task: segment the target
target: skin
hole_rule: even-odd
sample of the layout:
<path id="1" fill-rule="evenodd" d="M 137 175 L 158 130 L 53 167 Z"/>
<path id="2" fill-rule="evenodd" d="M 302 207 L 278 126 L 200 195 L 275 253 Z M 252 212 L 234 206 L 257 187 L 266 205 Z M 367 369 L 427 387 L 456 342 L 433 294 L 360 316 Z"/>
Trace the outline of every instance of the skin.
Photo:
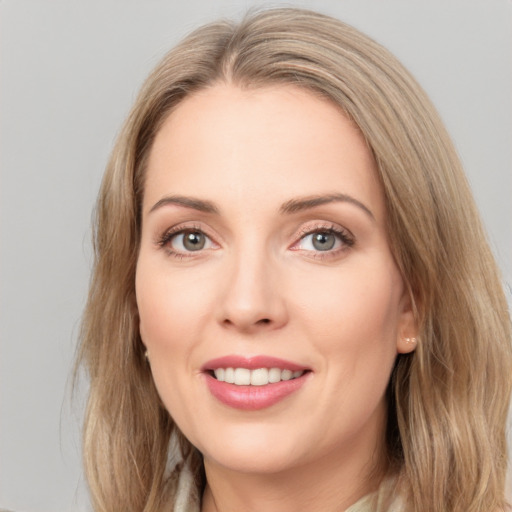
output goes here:
<path id="1" fill-rule="evenodd" d="M 208 481 L 203 500 L 203 511 L 249 511 L 344 510 L 377 485 L 386 414 L 384 394 L 397 353 L 414 349 L 403 339 L 417 334 L 410 303 L 388 244 L 384 195 L 376 176 L 375 163 L 358 129 L 332 104 L 292 85 L 243 91 L 231 84 L 218 84 L 184 99 L 167 119 L 157 135 L 150 154 L 145 185 L 142 236 L 136 278 L 136 290 L 142 340 L 147 348 L 155 383 L 164 404 L 186 437 L 202 452 Z M 311 370 L 302 388 L 274 405 L 257 411 L 242 411 L 221 403 L 209 392 L 201 366 L 210 359 L 233 354 L 276 356 L 305 366 Z M 283 213 L 283 206 L 294 200 L 342 193 L 346 199 Z M 167 232 L 186 228 L 207 234 L 203 250 L 187 251 L 179 234 L 165 237 Z M 175 195 L 207 201 L 216 211 L 199 211 L 194 203 L 175 204 L 164 199 Z M 333 250 L 319 250 L 312 242 L 311 232 L 335 236 Z M 330 234 L 329 229 L 341 231 L 342 237 Z"/>

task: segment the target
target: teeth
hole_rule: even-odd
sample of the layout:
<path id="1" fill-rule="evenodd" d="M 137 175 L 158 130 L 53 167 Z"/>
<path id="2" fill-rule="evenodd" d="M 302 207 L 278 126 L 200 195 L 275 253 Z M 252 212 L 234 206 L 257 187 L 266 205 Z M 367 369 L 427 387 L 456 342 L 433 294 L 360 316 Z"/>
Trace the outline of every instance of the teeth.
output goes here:
<path id="1" fill-rule="evenodd" d="M 254 386 L 259 386 L 268 384 L 269 380 L 269 372 L 267 369 L 263 368 L 261 369 L 257 369 L 250 372 L 250 384 Z"/>
<path id="2" fill-rule="evenodd" d="M 281 374 L 281 379 L 286 381 L 291 379 L 293 374 L 293 372 L 289 370 L 283 370 Z"/>
<path id="3" fill-rule="evenodd" d="M 225 376 L 224 378 L 226 383 L 234 383 L 235 378 L 234 375 L 234 369 L 232 368 L 229 368 L 225 369 Z"/>
<path id="4" fill-rule="evenodd" d="M 243 368 L 236 368 L 234 371 L 234 384 L 239 385 L 249 385 L 251 382 L 251 371 L 247 369 Z"/>
<path id="5" fill-rule="evenodd" d="M 251 370 L 244 368 L 219 368 L 214 370 L 214 374 L 217 380 L 237 385 L 246 385 L 261 386 L 282 381 L 285 381 L 297 378 L 303 375 L 304 371 L 292 371 L 287 369 L 273 368 L 262 368 Z"/>
<path id="6" fill-rule="evenodd" d="M 281 370 L 278 368 L 271 368 L 269 371 L 269 376 L 268 374 L 269 382 L 271 383 L 275 383 L 280 381 L 281 379 Z"/>

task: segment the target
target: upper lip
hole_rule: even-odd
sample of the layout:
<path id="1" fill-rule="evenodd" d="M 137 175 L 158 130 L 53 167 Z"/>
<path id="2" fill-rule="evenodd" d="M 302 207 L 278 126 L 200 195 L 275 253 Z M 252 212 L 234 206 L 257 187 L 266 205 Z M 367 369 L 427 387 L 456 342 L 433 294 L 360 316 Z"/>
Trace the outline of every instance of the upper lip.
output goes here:
<path id="1" fill-rule="evenodd" d="M 209 371 L 221 368 L 244 368 L 252 370 L 262 368 L 274 368 L 287 369 L 293 371 L 300 371 L 309 370 L 306 366 L 290 361 L 270 356 L 262 355 L 248 356 L 232 355 L 228 355 L 207 361 L 201 368 L 202 371 Z"/>

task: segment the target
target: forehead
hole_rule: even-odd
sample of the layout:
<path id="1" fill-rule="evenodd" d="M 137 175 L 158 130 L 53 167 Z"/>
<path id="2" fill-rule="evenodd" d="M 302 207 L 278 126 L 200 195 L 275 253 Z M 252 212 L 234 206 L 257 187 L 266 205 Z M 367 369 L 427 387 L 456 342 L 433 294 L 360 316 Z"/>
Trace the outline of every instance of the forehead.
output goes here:
<path id="1" fill-rule="evenodd" d="M 363 201 L 370 202 L 377 215 L 383 215 L 383 200 L 381 188 L 376 177 L 375 162 L 358 128 L 331 102 L 303 89 L 293 86 L 281 86 L 244 90 L 232 85 L 218 84 L 190 96 L 180 103 L 164 122 L 155 139 L 148 162 L 144 201 L 146 210 L 163 195 L 177 193 L 221 201 L 238 200 L 240 206 L 275 201 L 281 203 L 295 196 L 322 194 L 335 192 L 353 195 Z"/>

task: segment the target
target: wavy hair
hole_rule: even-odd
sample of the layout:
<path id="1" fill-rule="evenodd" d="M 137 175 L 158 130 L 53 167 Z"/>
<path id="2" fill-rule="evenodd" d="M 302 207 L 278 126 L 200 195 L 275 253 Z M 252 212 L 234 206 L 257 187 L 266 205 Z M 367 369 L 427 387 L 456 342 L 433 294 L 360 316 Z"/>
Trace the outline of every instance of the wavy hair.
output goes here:
<path id="1" fill-rule="evenodd" d="M 397 488 L 409 512 L 487 512 L 505 508 L 504 489 L 507 463 L 506 422 L 512 379 L 510 318 L 499 275 L 460 162 L 439 117 L 420 86 L 388 51 L 350 26 L 322 14 L 296 9 L 274 9 L 253 13 L 237 24 L 223 21 L 200 27 L 169 52 L 145 82 L 113 150 L 101 187 L 95 214 L 94 246 L 95 258 L 88 300 L 83 319 L 78 364 L 85 367 L 91 384 L 84 427 L 84 460 L 94 508 L 99 512 L 157 512 L 172 503 L 181 464 L 168 471 L 169 442 L 175 432 L 183 455 L 194 454 L 194 449 L 178 431 L 156 393 L 139 334 L 134 282 L 140 235 L 145 168 L 155 135 L 170 112 L 185 97 L 222 81 L 248 89 L 290 83 L 328 98 L 357 124 L 374 156 L 387 205 L 389 237 L 396 262 L 413 298 L 420 330 L 419 343 L 414 354 L 398 356 L 388 389 L 389 413 L 386 444 L 390 470 L 398 474 Z M 202 479 L 200 457 L 194 455 L 198 486 Z"/>

